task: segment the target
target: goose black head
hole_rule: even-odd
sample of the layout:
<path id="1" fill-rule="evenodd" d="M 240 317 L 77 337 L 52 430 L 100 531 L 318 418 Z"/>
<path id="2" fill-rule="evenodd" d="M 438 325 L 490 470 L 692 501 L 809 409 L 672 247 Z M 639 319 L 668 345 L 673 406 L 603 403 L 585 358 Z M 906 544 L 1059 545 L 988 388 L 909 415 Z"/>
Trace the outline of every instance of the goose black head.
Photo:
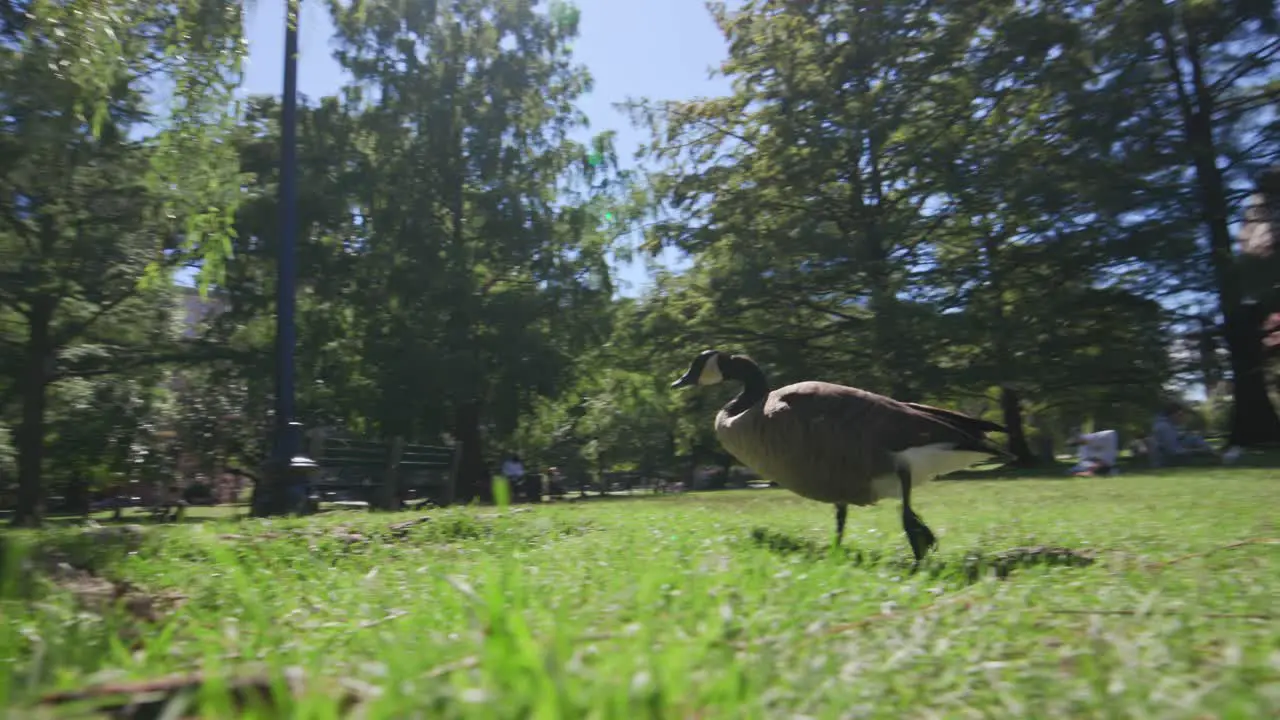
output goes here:
<path id="1" fill-rule="evenodd" d="M 672 384 L 671 388 L 682 388 L 700 385 L 704 386 L 718 384 L 724 380 L 720 365 L 724 355 L 720 351 L 709 349 L 702 352 L 695 357 L 686 373 Z"/>

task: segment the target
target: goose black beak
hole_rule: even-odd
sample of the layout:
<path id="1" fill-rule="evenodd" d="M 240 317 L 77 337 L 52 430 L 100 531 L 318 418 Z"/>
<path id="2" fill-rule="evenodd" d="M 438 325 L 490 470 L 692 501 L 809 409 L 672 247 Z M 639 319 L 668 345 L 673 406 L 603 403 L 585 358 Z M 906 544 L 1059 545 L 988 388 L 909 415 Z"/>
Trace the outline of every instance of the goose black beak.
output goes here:
<path id="1" fill-rule="evenodd" d="M 671 388 L 675 389 L 693 386 L 697 384 L 696 379 L 689 373 L 687 373 L 671 384 Z"/>

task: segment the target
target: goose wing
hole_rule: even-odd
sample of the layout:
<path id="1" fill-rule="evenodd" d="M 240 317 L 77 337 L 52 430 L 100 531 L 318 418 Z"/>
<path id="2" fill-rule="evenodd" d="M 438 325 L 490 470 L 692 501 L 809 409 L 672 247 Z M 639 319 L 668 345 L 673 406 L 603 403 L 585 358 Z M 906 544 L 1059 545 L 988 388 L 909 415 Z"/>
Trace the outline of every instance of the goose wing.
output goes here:
<path id="1" fill-rule="evenodd" d="M 937 443 L 952 443 L 955 450 L 967 450 L 1005 457 L 1004 451 L 983 435 L 983 430 L 995 424 L 929 406 L 915 406 L 860 389 L 828 383 L 806 382 L 781 388 L 773 393 L 765 409 L 766 416 L 779 419 L 785 416 L 793 422 L 801 419 L 810 432 L 827 435 L 833 446 L 850 445 L 869 458 L 878 451 L 893 453 Z"/>
<path id="2" fill-rule="evenodd" d="M 993 432 L 1008 433 L 1007 428 L 997 423 L 976 418 L 954 411 L 918 403 L 903 402 L 902 404 L 920 412 L 939 417 L 964 430 L 976 435 L 986 432 Z"/>

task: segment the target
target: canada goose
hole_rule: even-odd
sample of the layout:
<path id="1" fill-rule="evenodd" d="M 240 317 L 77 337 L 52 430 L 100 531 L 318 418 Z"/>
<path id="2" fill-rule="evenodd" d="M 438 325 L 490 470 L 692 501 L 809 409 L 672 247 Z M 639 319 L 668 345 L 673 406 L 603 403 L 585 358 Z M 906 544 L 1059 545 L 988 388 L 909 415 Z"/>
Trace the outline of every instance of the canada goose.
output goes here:
<path id="1" fill-rule="evenodd" d="M 1006 432 L 1001 425 L 932 406 L 903 402 L 852 387 L 817 381 L 798 382 L 769 392 L 765 374 L 751 358 L 707 349 L 695 358 L 686 373 L 672 384 L 672 388 L 713 385 L 728 379 L 743 383 L 743 390 L 717 413 L 715 423 L 716 436 L 730 453 L 757 472 L 804 498 L 836 505 L 837 546 L 842 540 L 848 505 L 868 506 L 885 497 L 902 497 L 903 526 L 918 564 L 937 539 L 910 507 L 911 486 L 994 457 L 1012 458 L 983 435 L 988 431 Z"/>

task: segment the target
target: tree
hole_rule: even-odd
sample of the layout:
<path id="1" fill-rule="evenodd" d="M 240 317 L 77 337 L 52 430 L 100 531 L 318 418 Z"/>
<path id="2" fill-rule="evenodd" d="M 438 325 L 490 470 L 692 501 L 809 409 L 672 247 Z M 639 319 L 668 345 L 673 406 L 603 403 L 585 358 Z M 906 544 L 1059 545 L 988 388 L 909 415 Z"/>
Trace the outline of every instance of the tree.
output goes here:
<path id="1" fill-rule="evenodd" d="M 0 74 L 4 79 L 0 166 L 0 312 L 18 320 L 19 331 L 6 330 L 5 374 L 13 384 L 22 409 L 17 435 L 20 477 L 15 525 L 39 525 L 48 387 L 61 379 L 136 365 L 141 359 L 136 347 L 127 348 L 105 339 L 112 319 L 159 301 L 156 279 L 207 244 L 220 249 L 225 217 L 223 210 L 233 206 L 237 184 L 229 181 L 216 138 L 239 53 L 239 5 L 185 0 L 175 3 L 32 2 L 23 13 L 4 14 Z M 147 83 L 170 82 L 173 102 L 167 117 L 146 112 Z M 130 133 L 145 122 L 160 128 L 148 141 L 130 140 Z M 109 352 L 78 352 L 87 342 Z M 216 266 L 218 252 L 207 253 Z"/>
<path id="2" fill-rule="evenodd" d="M 586 471 L 633 470 L 646 477 L 671 472 L 677 452 L 676 430 L 679 419 L 679 397 L 669 391 L 672 374 L 660 371 L 686 359 L 646 325 L 646 316 L 653 312 L 644 302 L 621 298 L 611 303 L 612 328 L 607 341 L 580 354 L 574 364 L 572 378 L 558 397 L 542 400 L 521 424 L 517 437 L 521 449 L 546 463 L 565 467 L 576 480 Z"/>
<path id="3" fill-rule="evenodd" d="M 1042 407 L 1063 402 L 1067 393 L 1082 398 L 1125 389 L 1134 402 L 1154 403 L 1169 372 L 1160 307 L 1141 298 L 1142 288 L 1125 281 L 1124 269 L 1143 259 L 1117 241 L 1116 222 L 1108 213 L 1105 179 L 1114 172 L 1110 139 L 1089 128 L 1087 110 L 1076 103 L 1093 77 L 1089 38 L 1063 3 L 991 3 L 974 30 L 963 63 L 935 77 L 920 94 L 920 103 L 941 110 L 956 104 L 970 109 L 964 114 L 938 112 L 905 130 L 909 141 L 934 148 L 916 170 L 935 188 L 939 226 L 923 252 L 929 266 L 917 275 L 921 287 L 914 293 L 955 317 L 943 334 L 950 337 L 946 387 L 984 392 L 996 387 L 1011 452 L 1023 466 L 1036 462 L 1026 434 L 1024 412 L 1027 401 Z M 1146 343 L 1132 342 L 1135 333 L 1147 333 Z"/>
<path id="4" fill-rule="evenodd" d="M 357 120 L 332 96 L 313 104 L 302 98 L 298 110 L 298 148 L 297 349 L 295 356 L 299 417 L 308 428 L 347 424 L 360 430 L 375 411 L 360 335 L 364 322 L 377 323 L 376 298 L 362 296 L 370 269 L 361 263 L 360 245 L 369 242 L 352 210 L 361 178 L 356 164 Z M 236 417 L 218 430 L 218 437 L 232 443 L 224 449 L 240 463 L 255 466 L 265 460 L 263 441 L 272 425 L 275 285 L 279 243 L 280 103 L 270 97 L 249 97 L 232 138 L 246 186 L 235 220 L 233 256 L 215 293 L 220 307 L 204 329 L 208 340 L 242 353 L 240 362 L 218 364 L 203 371 L 189 385 L 206 411 L 206 426 L 214 417 Z M 372 317 L 360 317 L 367 305 Z"/>
<path id="5" fill-rule="evenodd" d="M 734 92 L 727 97 L 670 103 L 633 102 L 635 118 L 652 129 L 651 158 L 657 166 L 649 176 L 653 203 L 663 214 L 649 234 L 649 247 L 672 246 L 690 253 L 724 333 L 742 334 L 795 359 L 818 356 L 826 367 L 841 367 L 844 378 L 905 400 L 917 398 L 933 380 L 928 357 L 929 338 L 916 332 L 931 315 L 909 292 L 921 248 L 937 224 L 937 212 L 928 211 L 933 191 L 915 172 L 930 146 L 911 140 L 910 129 L 931 118 L 961 117 L 968 109 L 952 103 L 928 108 L 917 101 L 934 76 L 961 59 L 974 22 L 968 15 L 938 13 L 932 4 L 902 0 L 869 7 L 848 3 L 808 3 L 756 0 L 731 13 L 722 3 L 711 6 L 730 49 L 721 71 L 734 80 Z"/>
<path id="6" fill-rule="evenodd" d="M 460 499 L 487 495 L 489 484 L 483 441 L 486 434 L 506 435 L 535 396 L 554 393 L 579 349 L 597 332 L 600 305 L 611 295 L 603 215 L 616 170 L 611 137 L 603 134 L 584 147 L 567 136 L 583 122 L 571 104 L 591 85 L 585 70 L 571 62 L 568 43 L 578 31 L 575 13 L 540 14 L 532 1 L 467 0 L 447 7 L 426 4 L 402 14 L 400 4 L 376 2 L 348 8 L 334 4 L 340 43 L 339 60 L 356 78 L 347 95 L 359 116 L 361 192 L 354 196 L 362 240 L 352 249 L 363 269 L 353 281 L 365 304 L 359 311 L 366 377 L 378 400 L 371 427 L 385 436 L 433 436 L 447 430 L 462 449 Z"/>
<path id="7" fill-rule="evenodd" d="M 1139 178 L 1146 186 L 1143 206 L 1129 208 L 1137 223 L 1147 222 L 1152 214 L 1171 216 L 1196 229 L 1197 252 L 1182 257 L 1208 269 L 1205 285 L 1218 304 L 1222 335 L 1229 357 L 1233 403 L 1230 442 L 1239 446 L 1280 441 L 1280 420 L 1266 391 L 1261 342 L 1263 320 L 1276 309 L 1247 301 L 1240 265 L 1234 255 L 1230 224 L 1241 217 L 1240 204 L 1248 194 L 1251 175 L 1280 158 L 1280 134 L 1270 114 L 1280 97 L 1280 84 L 1275 79 L 1280 63 L 1280 22 L 1274 2 L 1166 3 L 1149 0 L 1141 3 L 1097 2 L 1093 32 L 1101 75 L 1095 95 L 1114 101 L 1127 96 L 1141 103 L 1125 130 L 1130 137 L 1125 158 L 1147 172 Z"/>

